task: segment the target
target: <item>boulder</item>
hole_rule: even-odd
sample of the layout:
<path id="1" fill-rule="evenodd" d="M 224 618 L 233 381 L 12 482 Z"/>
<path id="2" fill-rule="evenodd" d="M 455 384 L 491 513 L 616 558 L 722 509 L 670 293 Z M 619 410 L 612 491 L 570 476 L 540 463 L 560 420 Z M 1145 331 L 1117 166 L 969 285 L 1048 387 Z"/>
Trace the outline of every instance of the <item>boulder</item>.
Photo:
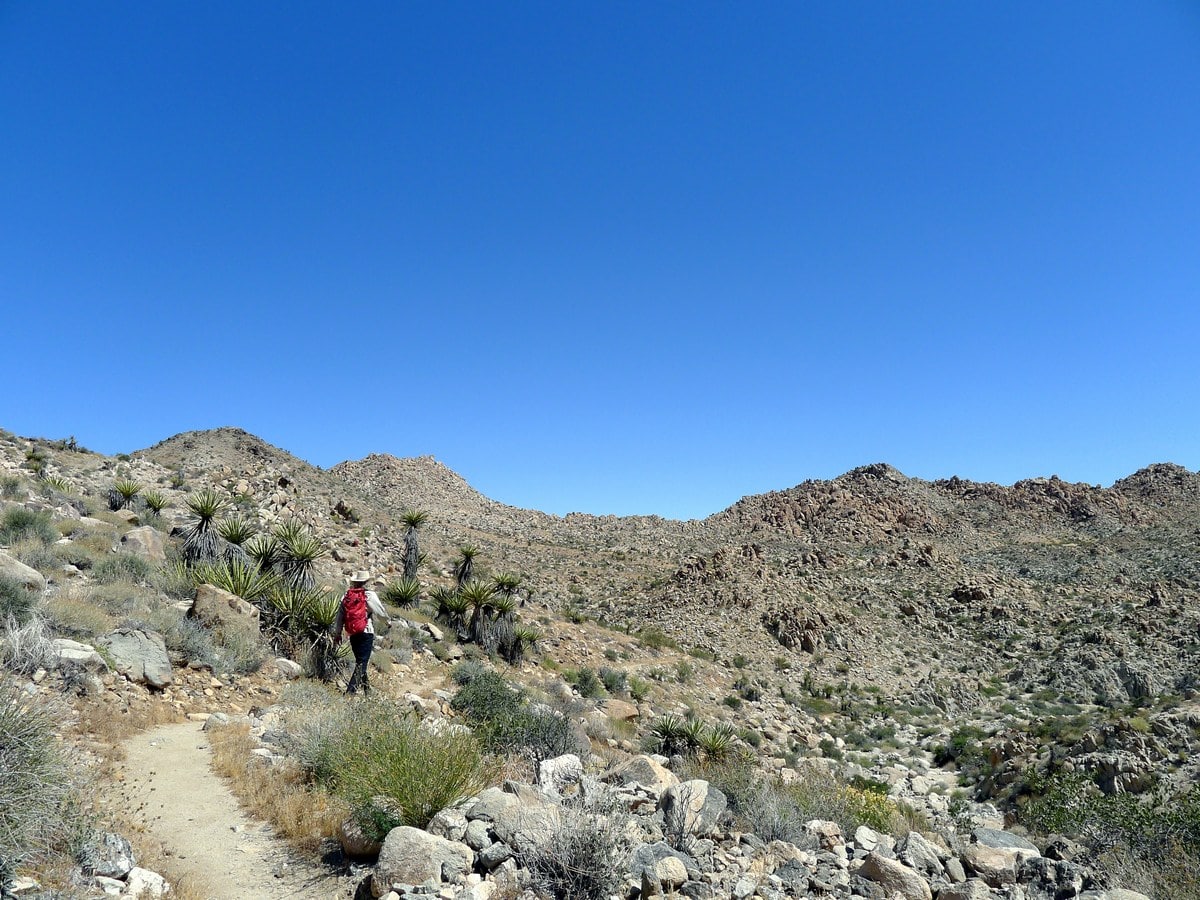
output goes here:
<path id="1" fill-rule="evenodd" d="M 160 531 L 152 526 L 147 525 L 131 529 L 122 536 L 120 542 L 120 550 L 139 556 L 155 563 L 162 563 L 166 561 L 166 536 Z"/>
<path id="2" fill-rule="evenodd" d="M 558 757 L 540 762 L 538 770 L 538 784 L 541 789 L 553 795 L 559 795 L 568 788 L 578 784 L 583 775 L 583 764 L 579 757 L 573 754 L 565 754 Z"/>
<path id="3" fill-rule="evenodd" d="M 124 879 L 135 866 L 136 861 L 130 842 L 119 835 L 111 832 L 98 832 L 85 844 L 79 855 L 80 864 L 84 874 L 119 879 Z"/>
<path id="4" fill-rule="evenodd" d="M 812 820 L 804 823 L 804 832 L 817 840 L 821 849 L 828 852 L 845 845 L 845 839 L 841 828 L 836 822 L 820 820 Z"/>
<path id="5" fill-rule="evenodd" d="M 680 783 L 678 777 L 649 756 L 639 755 L 609 768 L 605 773 L 602 780 L 608 783 L 621 785 L 638 784 L 660 794 L 667 789 Z"/>
<path id="6" fill-rule="evenodd" d="M 401 826 L 391 830 L 383 842 L 376 868 L 371 878 L 371 891 L 374 898 L 383 897 L 396 882 L 411 885 L 436 884 L 458 881 L 471 871 L 474 861 L 474 852 L 464 844 L 447 840 L 410 826 Z"/>
<path id="7" fill-rule="evenodd" d="M 93 672 L 108 672 L 108 665 L 93 646 L 68 639 L 52 639 L 55 654 L 59 662 L 59 667 L 65 669 L 74 667 Z"/>
<path id="8" fill-rule="evenodd" d="M 518 852 L 528 852 L 550 841 L 561 825 L 560 806 L 539 796 L 531 787 L 521 786 L 526 788 L 520 795 L 496 788 L 490 788 L 481 793 L 469 813 L 469 819 L 490 822 L 492 831 L 498 840 Z"/>
<path id="9" fill-rule="evenodd" d="M 1018 863 L 1014 850 L 990 847 L 983 844 L 976 843 L 968 846 L 962 853 L 962 860 L 968 870 L 992 886 L 997 888 L 1015 883 Z"/>
<path id="10" fill-rule="evenodd" d="M 463 841 L 468 827 L 468 822 L 463 813 L 455 809 L 442 809 L 432 818 L 426 828 L 429 833 L 453 841 Z"/>
<path id="11" fill-rule="evenodd" d="M 918 873 L 896 860 L 882 856 L 876 851 L 872 851 L 863 862 L 858 872 L 861 877 L 877 883 L 883 887 L 889 897 L 898 893 L 907 900 L 932 900 L 932 893 L 929 883 Z"/>
<path id="12" fill-rule="evenodd" d="M 163 638 L 159 634 L 131 628 L 122 628 L 102 638 L 100 642 L 112 659 L 117 672 L 135 683 L 144 683 L 151 687 L 161 689 L 172 683 L 172 670 Z"/>
<path id="13" fill-rule="evenodd" d="M 260 632 L 260 614 L 257 607 L 236 595 L 215 586 L 201 583 L 197 588 L 195 600 L 189 614 L 219 634 L 242 633 L 256 635 Z"/>
<path id="14" fill-rule="evenodd" d="M 348 857 L 361 860 L 373 860 L 377 858 L 383 846 L 381 842 L 372 839 L 366 835 L 358 824 L 352 819 L 346 819 L 339 828 L 339 840 L 344 853 Z"/>
<path id="15" fill-rule="evenodd" d="M 971 879 L 963 883 L 951 885 L 942 889 L 938 894 L 938 900 L 991 900 L 992 895 L 991 890 L 986 883 L 979 879 Z"/>
<path id="16" fill-rule="evenodd" d="M 19 583 L 31 592 L 40 593 L 46 589 L 46 581 L 40 572 L 21 562 L 6 551 L 0 550 L 0 576 L 6 577 Z"/>
<path id="17" fill-rule="evenodd" d="M 940 875 L 943 871 L 942 861 L 948 854 L 931 842 L 918 832 L 913 831 L 904 837 L 898 846 L 898 858 L 907 865 L 927 875 Z"/>
<path id="18" fill-rule="evenodd" d="M 167 895 L 170 891 L 170 887 L 167 881 L 159 874 L 149 870 L 135 867 L 127 875 L 125 881 L 125 891 L 119 896 L 133 900 L 157 900 Z"/>
<path id="19" fill-rule="evenodd" d="M 694 779 L 673 786 L 664 791 L 658 804 L 664 815 L 664 829 L 667 834 L 707 837 L 716 832 L 720 816 L 726 811 L 727 801 L 723 793 L 703 779 Z"/>
<path id="20" fill-rule="evenodd" d="M 638 718 L 639 713 L 637 707 L 629 702 L 616 699 L 608 699 L 601 704 L 600 708 L 609 719 L 616 721 L 629 721 Z"/>

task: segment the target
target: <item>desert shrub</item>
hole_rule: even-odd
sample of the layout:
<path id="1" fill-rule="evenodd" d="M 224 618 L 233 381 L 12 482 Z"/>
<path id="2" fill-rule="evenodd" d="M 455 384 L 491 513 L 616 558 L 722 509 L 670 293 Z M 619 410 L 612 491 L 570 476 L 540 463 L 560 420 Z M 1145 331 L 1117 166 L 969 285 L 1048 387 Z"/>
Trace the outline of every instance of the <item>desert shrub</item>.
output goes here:
<path id="1" fill-rule="evenodd" d="M 1200 789 L 1194 786 L 1174 797 L 1160 791 L 1145 799 L 1124 793 L 1102 794 L 1088 775 L 1081 773 L 1065 773 L 1051 776 L 1033 776 L 1026 782 L 1033 796 L 1023 806 L 1021 820 L 1028 828 L 1044 834 L 1059 833 L 1081 840 L 1100 853 L 1112 852 L 1151 867 L 1168 865 L 1171 859 L 1187 854 L 1200 855 Z"/>
<path id="2" fill-rule="evenodd" d="M 460 689 L 450 703 L 453 708 L 463 713 L 470 721 L 484 746 L 492 752 L 524 758 L 536 765 L 543 760 L 582 749 L 580 740 L 566 717 L 545 706 L 531 704 L 524 694 L 516 690 L 495 672 L 487 671 L 478 675 Z"/>
<path id="3" fill-rule="evenodd" d="M 649 695 L 651 685 L 649 681 L 636 676 L 628 680 L 628 690 L 631 698 L 639 702 L 645 700 Z"/>
<path id="4" fill-rule="evenodd" d="M 44 544 L 51 544 L 60 536 L 54 527 L 50 513 L 27 509 L 23 507 L 10 507 L 0 518 L 0 545 L 11 546 L 24 540 L 36 540 Z"/>
<path id="5" fill-rule="evenodd" d="M 181 663 L 194 663 L 204 665 L 215 666 L 218 660 L 217 650 L 212 632 L 197 620 L 180 615 L 176 610 L 168 608 L 150 612 L 148 624 L 163 637 L 165 645 L 173 658 Z"/>
<path id="6" fill-rule="evenodd" d="M 805 822 L 815 819 L 837 822 L 845 834 L 852 834 L 861 824 L 886 834 L 903 835 L 909 831 L 909 814 L 872 783 L 848 784 L 826 770 L 814 766 L 806 768 L 799 779 L 787 785 L 756 770 L 751 755 L 732 754 L 722 759 L 697 760 L 690 766 L 689 777 L 704 777 L 726 794 L 732 812 L 764 840 L 784 840 L 802 845 L 807 841 L 802 827 Z"/>
<path id="7" fill-rule="evenodd" d="M 0 661 L 8 670 L 28 676 L 39 670 L 53 667 L 57 655 L 44 619 L 38 616 L 32 616 L 21 625 L 14 618 L 0 619 L 4 626 L 0 630 Z"/>
<path id="8" fill-rule="evenodd" d="M 583 667 L 568 674 L 568 679 L 584 698 L 595 699 L 605 696 L 605 687 L 594 670 L 588 667 Z"/>
<path id="9" fill-rule="evenodd" d="M 19 476 L 8 476 L 0 477 L 0 498 L 7 499 L 16 499 L 20 496 L 22 483 Z"/>
<path id="10" fill-rule="evenodd" d="M 539 839 L 526 844 L 518 855 L 520 865 L 528 870 L 538 895 L 565 900 L 604 900 L 622 892 L 624 873 L 628 868 L 632 845 L 629 835 L 628 814 L 616 807 L 575 801 L 560 807 L 560 821 L 553 834 L 537 835 Z"/>
<path id="11" fill-rule="evenodd" d="M 62 848 L 75 840 L 82 824 L 76 792 L 78 768 L 66 756 L 53 731 L 51 713 L 11 683 L 0 681 L 0 888 L 7 888 L 18 864 L 51 849 Z"/>
<path id="12" fill-rule="evenodd" d="M 168 597 L 176 601 L 193 599 L 195 592 L 195 582 L 190 568 L 177 552 L 168 551 L 168 555 L 165 563 L 156 569 L 153 578 L 153 583 L 156 588 Z"/>
<path id="13" fill-rule="evenodd" d="M 89 602 L 73 592 L 61 592 L 45 600 L 45 612 L 55 631 L 74 638 L 88 639 L 111 631 L 115 622 L 104 610 Z"/>
<path id="14" fill-rule="evenodd" d="M 18 558 L 24 563 L 38 570 L 44 574 L 61 571 L 64 566 L 71 565 L 80 570 L 90 570 L 98 559 L 97 555 L 84 546 L 74 543 L 44 545 L 39 542 L 26 542 L 22 544 L 17 552 Z"/>
<path id="15" fill-rule="evenodd" d="M 314 720 L 307 731 L 299 736 L 300 759 L 316 778 L 348 802 L 358 823 L 368 835 L 380 840 L 394 827 L 405 825 L 423 829 L 438 811 L 478 792 L 492 780 L 496 769 L 486 760 L 474 735 L 453 731 L 437 734 L 425 729 L 415 717 L 386 701 L 366 699 Z"/>
<path id="16" fill-rule="evenodd" d="M 677 642 L 657 626 L 650 626 L 638 632 L 637 636 L 641 644 L 647 648 L 655 650 L 660 650 L 664 648 L 677 648 Z"/>
<path id="17" fill-rule="evenodd" d="M 36 594 L 28 589 L 19 581 L 8 576 L 0 575 L 0 622 L 4 622 L 10 619 L 21 625 L 28 621 L 36 603 Z"/>
<path id="18" fill-rule="evenodd" d="M 217 642 L 219 665 L 222 670 L 243 675 L 258 672 L 269 656 L 268 649 L 258 635 L 248 630 L 230 629 L 221 634 Z"/>
<path id="19" fill-rule="evenodd" d="M 606 691 L 611 694 L 618 694 L 625 693 L 628 688 L 627 677 L 624 671 L 607 667 L 602 667 L 599 671 L 598 675 Z"/>
<path id="20" fill-rule="evenodd" d="M 155 572 L 155 566 L 145 558 L 134 554 L 117 552 L 106 556 L 94 565 L 92 575 L 95 581 L 101 584 L 110 584 L 121 581 L 143 584 L 149 581 Z"/>
<path id="21" fill-rule="evenodd" d="M 340 605 L 341 597 L 337 592 L 315 588 L 306 588 L 284 583 L 267 593 L 261 603 L 263 632 L 275 650 L 304 663 L 311 674 L 325 681 L 336 679 L 343 668 L 349 653 L 347 645 L 336 645 L 332 631 Z"/>
<path id="22" fill-rule="evenodd" d="M 488 667 L 476 660 L 465 660 L 457 665 L 451 673 L 451 677 L 454 682 L 461 686 L 469 684 L 481 676 L 489 672 Z"/>

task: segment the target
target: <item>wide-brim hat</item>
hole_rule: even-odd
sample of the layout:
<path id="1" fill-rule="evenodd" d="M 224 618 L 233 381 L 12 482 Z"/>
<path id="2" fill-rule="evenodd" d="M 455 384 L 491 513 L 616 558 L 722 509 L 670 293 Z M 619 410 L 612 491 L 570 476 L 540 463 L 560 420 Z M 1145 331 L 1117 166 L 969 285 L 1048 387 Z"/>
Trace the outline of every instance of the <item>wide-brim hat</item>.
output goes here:
<path id="1" fill-rule="evenodd" d="M 350 577 L 350 582 L 364 584 L 369 581 L 371 576 L 367 570 L 355 570 Z"/>

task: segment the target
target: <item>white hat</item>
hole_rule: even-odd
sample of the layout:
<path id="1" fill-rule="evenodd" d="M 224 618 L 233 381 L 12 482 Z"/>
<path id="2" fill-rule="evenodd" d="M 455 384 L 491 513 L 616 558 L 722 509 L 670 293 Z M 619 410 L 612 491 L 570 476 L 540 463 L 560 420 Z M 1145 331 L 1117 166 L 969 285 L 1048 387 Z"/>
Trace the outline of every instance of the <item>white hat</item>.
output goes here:
<path id="1" fill-rule="evenodd" d="M 370 574 L 365 570 L 355 570 L 352 574 L 350 578 L 351 583 L 357 583 L 364 584 L 370 580 Z"/>

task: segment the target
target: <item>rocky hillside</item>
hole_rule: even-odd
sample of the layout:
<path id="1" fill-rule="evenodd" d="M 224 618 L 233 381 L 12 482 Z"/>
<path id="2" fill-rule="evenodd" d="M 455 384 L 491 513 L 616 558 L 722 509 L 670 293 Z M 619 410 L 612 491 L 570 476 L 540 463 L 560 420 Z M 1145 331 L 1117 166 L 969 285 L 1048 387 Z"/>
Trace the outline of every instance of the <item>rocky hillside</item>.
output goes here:
<path id="1" fill-rule="evenodd" d="M 1083 772 L 1109 795 L 1171 793 L 1200 778 L 1200 711 L 1195 682 L 1200 656 L 1200 476 L 1172 464 L 1152 465 L 1107 488 L 1036 477 L 1007 487 L 957 479 L 926 482 L 880 464 L 742 500 L 701 522 L 575 514 L 559 517 L 496 503 L 432 457 L 405 459 L 377 455 L 322 470 L 237 428 L 181 434 L 133 454 L 105 458 L 68 443 L 0 435 L 3 510 L 52 516 L 63 539 L 48 547 L 27 539 L 3 555 L 38 565 L 51 620 L 112 652 L 124 639 L 153 642 L 155 631 L 171 631 L 172 653 L 185 653 L 195 635 L 177 622 L 182 607 L 195 608 L 166 570 L 141 581 L 117 567 L 141 540 L 157 565 L 167 559 L 164 535 L 190 524 L 185 501 L 198 490 L 211 489 L 263 532 L 289 522 L 303 523 L 328 551 L 315 565 L 318 582 L 337 586 L 358 567 L 391 582 L 401 568 L 405 509 L 428 514 L 418 533 L 427 558 L 420 572 L 423 594 L 448 585 L 460 546 L 477 547 L 479 571 L 521 575 L 520 615 L 539 628 L 538 657 L 510 670 L 511 677 L 576 711 L 578 724 L 616 753 L 633 753 L 663 715 L 723 729 L 768 772 L 786 782 L 811 761 L 842 767 L 845 777 L 863 779 L 953 833 L 957 816 L 998 825 L 1017 817 L 1036 777 Z M 421 612 L 393 651 L 443 684 L 464 647 Z M 107 509 L 109 495 L 124 481 L 161 495 L 164 513 L 139 529 L 136 509 Z M 208 666 L 238 666 L 236 641 L 206 657 Z M 452 717 L 442 694 L 419 702 Z M 122 687 L 110 673 L 105 690 Z"/>

